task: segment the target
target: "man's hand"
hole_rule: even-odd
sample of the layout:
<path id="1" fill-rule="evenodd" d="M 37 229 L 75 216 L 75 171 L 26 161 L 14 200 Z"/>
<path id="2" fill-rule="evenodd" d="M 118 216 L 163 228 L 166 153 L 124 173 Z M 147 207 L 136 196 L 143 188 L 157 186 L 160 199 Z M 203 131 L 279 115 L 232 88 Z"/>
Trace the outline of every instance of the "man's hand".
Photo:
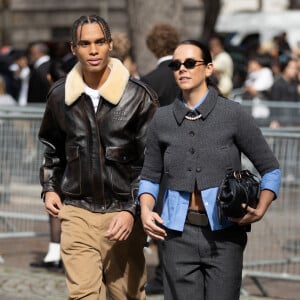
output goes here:
<path id="1" fill-rule="evenodd" d="M 129 212 L 125 211 L 121 211 L 113 218 L 107 231 L 105 235 L 105 237 L 112 241 L 122 241 L 127 239 L 131 232 L 133 227 L 134 222 L 134 218 L 132 214 Z"/>
<path id="2" fill-rule="evenodd" d="M 46 192 L 45 197 L 45 208 L 47 212 L 51 215 L 55 217 L 57 217 L 59 212 L 63 205 L 60 198 L 58 194 L 54 192 Z"/>

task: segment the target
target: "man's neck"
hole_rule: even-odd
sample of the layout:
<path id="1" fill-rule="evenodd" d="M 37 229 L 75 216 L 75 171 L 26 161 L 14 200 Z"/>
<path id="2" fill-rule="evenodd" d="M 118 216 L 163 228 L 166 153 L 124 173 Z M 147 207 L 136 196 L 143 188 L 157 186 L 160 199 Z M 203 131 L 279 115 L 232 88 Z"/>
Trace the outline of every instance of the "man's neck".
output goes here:
<path id="1" fill-rule="evenodd" d="M 100 88 L 104 83 L 107 79 L 110 73 L 110 70 L 107 66 L 105 69 L 97 73 L 88 72 L 84 72 L 83 77 L 83 79 L 87 86 L 91 88 L 96 90 Z"/>

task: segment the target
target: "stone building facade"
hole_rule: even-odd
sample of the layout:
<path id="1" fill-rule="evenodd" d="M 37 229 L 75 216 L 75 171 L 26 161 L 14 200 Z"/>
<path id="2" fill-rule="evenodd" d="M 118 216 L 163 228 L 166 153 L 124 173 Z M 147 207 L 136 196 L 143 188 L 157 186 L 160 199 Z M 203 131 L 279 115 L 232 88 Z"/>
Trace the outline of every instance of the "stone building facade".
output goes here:
<path id="1" fill-rule="evenodd" d="M 70 39 L 70 27 L 73 21 L 81 15 L 92 14 L 99 14 L 109 21 L 112 30 L 117 31 L 128 31 L 128 17 L 126 11 L 126 0 L 50 0 L 46 1 L 36 0 L 0 0 L 0 45 L 9 44 L 19 48 L 24 47 L 31 41 L 40 40 L 44 40 L 48 41 L 55 40 L 59 40 L 64 41 Z M 197 0 L 183 0 L 184 6 L 184 18 L 183 22 L 184 34 L 186 36 L 195 38 L 200 36 L 202 17 L 202 8 L 201 1 Z"/>

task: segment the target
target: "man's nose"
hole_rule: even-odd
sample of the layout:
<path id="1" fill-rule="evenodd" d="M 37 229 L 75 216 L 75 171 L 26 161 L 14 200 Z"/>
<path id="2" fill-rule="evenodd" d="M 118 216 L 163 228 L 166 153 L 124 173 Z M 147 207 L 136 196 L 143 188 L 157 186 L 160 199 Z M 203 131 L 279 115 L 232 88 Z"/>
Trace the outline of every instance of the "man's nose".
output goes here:
<path id="1" fill-rule="evenodd" d="M 91 43 L 90 48 L 90 53 L 92 54 L 96 54 L 98 51 L 95 43 Z"/>

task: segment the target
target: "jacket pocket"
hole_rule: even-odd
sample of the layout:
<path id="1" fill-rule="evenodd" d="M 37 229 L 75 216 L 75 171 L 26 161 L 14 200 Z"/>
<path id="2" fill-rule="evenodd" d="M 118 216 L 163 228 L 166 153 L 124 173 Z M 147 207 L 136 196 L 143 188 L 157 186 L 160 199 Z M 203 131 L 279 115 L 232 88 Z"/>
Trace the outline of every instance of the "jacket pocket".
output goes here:
<path id="1" fill-rule="evenodd" d="M 81 194 L 81 167 L 79 151 L 79 147 L 77 146 L 69 146 L 67 147 L 66 148 L 66 156 L 67 162 L 66 167 L 62 181 L 62 185 L 61 187 L 63 192 L 70 195 L 77 195 L 77 196 Z"/>
<path id="2" fill-rule="evenodd" d="M 108 173 L 108 177 L 112 190 L 115 194 L 122 195 L 128 199 L 131 193 L 130 187 L 132 182 L 139 174 L 137 174 L 137 168 L 132 166 L 137 157 L 136 151 L 132 145 L 127 145 L 120 147 L 107 147 L 105 153 L 106 162 Z"/>
<path id="3" fill-rule="evenodd" d="M 125 145 L 127 146 L 119 147 L 107 147 L 106 150 L 105 156 L 107 160 L 113 161 L 121 164 L 123 163 L 125 164 L 136 159 L 136 155 L 134 147 L 130 145 Z"/>

